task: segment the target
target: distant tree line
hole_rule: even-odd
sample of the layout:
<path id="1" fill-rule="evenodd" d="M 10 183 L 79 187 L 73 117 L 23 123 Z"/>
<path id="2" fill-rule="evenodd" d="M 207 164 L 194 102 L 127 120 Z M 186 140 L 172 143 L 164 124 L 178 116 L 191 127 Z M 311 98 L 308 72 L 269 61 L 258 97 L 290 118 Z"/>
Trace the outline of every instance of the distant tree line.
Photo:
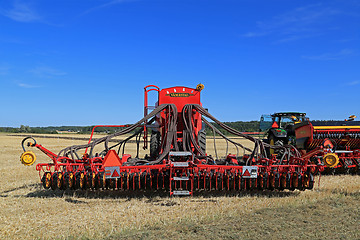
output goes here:
<path id="1" fill-rule="evenodd" d="M 251 121 L 245 122 L 241 121 L 238 121 L 234 122 L 225 122 L 223 123 L 230 127 L 241 132 L 258 132 L 259 130 L 259 121 Z M 229 133 L 225 130 L 221 128 L 218 124 L 214 123 L 211 124 L 223 133 L 223 134 L 228 135 Z M 206 127 L 206 134 L 208 135 L 212 135 L 213 133 L 211 128 L 207 126 Z"/>
<path id="2" fill-rule="evenodd" d="M 19 128 L 13 127 L 0 127 L 0 132 L 17 133 L 28 133 L 47 134 L 68 133 L 87 134 L 91 133 L 94 126 L 60 126 L 38 127 L 30 127 L 22 124 Z M 228 126 L 242 132 L 255 132 L 259 131 L 259 121 L 242 122 L 244 121 L 238 121 L 236 122 L 223 122 Z M 95 133 L 102 133 L 111 134 L 119 131 L 125 128 L 115 127 L 99 127 L 95 129 Z M 215 127 L 219 129 L 223 134 L 229 134 L 225 130 L 221 129 L 218 124 L 212 123 Z M 212 130 L 208 127 L 206 129 L 207 135 L 212 134 Z"/>
<path id="3" fill-rule="evenodd" d="M 91 133 L 94 126 L 60 126 L 38 127 L 30 127 L 25 125 L 21 125 L 19 128 L 13 127 L 0 127 L 0 132 L 19 133 L 30 133 L 49 134 L 66 133 L 70 133 L 87 134 Z M 122 128 L 114 127 L 116 128 L 106 127 L 97 127 L 94 132 L 99 133 L 114 133 L 119 131 L 124 128 Z"/>

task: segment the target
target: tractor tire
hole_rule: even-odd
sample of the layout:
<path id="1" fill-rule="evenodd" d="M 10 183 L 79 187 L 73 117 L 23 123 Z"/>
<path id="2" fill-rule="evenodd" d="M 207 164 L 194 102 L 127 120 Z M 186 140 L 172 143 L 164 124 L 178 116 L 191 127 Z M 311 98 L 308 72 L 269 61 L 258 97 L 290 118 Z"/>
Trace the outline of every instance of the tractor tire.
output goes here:
<path id="1" fill-rule="evenodd" d="M 159 131 L 152 131 L 150 141 L 150 155 L 151 159 L 156 160 L 159 155 L 161 143 L 161 135 Z"/>
<path id="2" fill-rule="evenodd" d="M 267 143 L 273 146 L 283 146 L 285 144 L 285 140 L 284 139 L 275 137 L 273 134 L 271 134 L 268 136 Z M 266 148 L 267 154 L 269 158 L 272 154 L 278 154 L 280 153 L 279 150 L 272 149 L 270 148 Z"/>
<path id="3" fill-rule="evenodd" d="M 273 146 L 275 145 L 276 139 L 274 135 L 270 134 L 266 140 L 266 144 L 267 142 L 268 144 Z M 266 151 L 268 158 L 272 157 L 270 156 L 275 153 L 275 150 L 270 148 L 269 146 L 267 149 L 266 147 Z"/>
<path id="4" fill-rule="evenodd" d="M 200 148 L 205 155 L 206 153 L 206 132 L 203 130 L 202 130 L 198 132 L 198 143 Z"/>

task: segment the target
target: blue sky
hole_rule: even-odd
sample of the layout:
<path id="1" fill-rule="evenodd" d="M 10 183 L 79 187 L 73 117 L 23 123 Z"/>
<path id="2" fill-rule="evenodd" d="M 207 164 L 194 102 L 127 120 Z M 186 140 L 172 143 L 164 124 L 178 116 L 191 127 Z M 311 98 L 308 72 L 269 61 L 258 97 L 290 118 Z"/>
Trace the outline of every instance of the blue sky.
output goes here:
<path id="1" fill-rule="evenodd" d="M 17 126 L 21 124 L 33 126 L 116 124 L 132 123 L 140 119 L 143 113 L 143 87 L 150 84 L 165 88 L 177 85 L 195 87 L 199 82 L 205 85 L 202 95 L 203 105 L 221 121 L 258 120 L 261 114 L 282 111 L 305 111 L 311 119 L 343 119 L 352 114 L 360 116 L 359 98 L 360 88 L 360 1 L 344 0 L 309 1 L 298 0 L 120 0 L 2 0 L 0 4 L 0 83 L 1 95 L 0 126 Z"/>

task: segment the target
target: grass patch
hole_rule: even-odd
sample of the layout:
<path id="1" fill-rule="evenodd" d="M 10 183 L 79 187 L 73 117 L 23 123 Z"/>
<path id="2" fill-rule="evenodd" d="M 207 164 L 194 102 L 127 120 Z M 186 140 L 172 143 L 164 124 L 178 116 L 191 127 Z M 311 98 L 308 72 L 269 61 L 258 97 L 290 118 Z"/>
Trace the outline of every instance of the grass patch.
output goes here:
<path id="1" fill-rule="evenodd" d="M 231 215 L 225 212 L 217 215 L 211 218 L 206 218 L 200 221 L 194 221 L 190 215 L 175 222 L 163 224 L 159 222 L 155 223 L 151 226 L 146 226 L 139 229 L 130 229 L 109 236 L 108 239 L 166 239 L 170 238 L 177 239 L 360 239 L 360 233 L 357 225 L 360 221 L 359 208 L 358 203 L 360 198 L 358 193 L 349 197 L 342 196 L 339 194 L 312 202 L 304 202 L 301 204 L 288 203 L 281 207 L 273 208 L 264 208 L 245 214 Z"/>

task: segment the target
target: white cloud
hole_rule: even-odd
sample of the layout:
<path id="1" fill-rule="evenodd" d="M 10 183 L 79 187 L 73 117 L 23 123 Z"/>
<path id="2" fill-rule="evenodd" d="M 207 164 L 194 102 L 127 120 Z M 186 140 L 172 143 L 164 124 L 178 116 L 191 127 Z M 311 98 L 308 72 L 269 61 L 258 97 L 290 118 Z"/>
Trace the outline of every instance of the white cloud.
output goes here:
<path id="1" fill-rule="evenodd" d="M 344 58 L 348 56 L 350 56 L 354 54 L 355 53 L 354 50 L 350 49 L 344 49 L 340 51 L 335 53 L 326 53 L 318 55 L 308 56 L 302 56 L 302 58 L 313 60 L 336 60 Z"/>
<path id="2" fill-rule="evenodd" d="M 22 88 L 39 88 L 40 86 L 33 85 L 24 83 L 17 83 L 18 86 Z"/>
<path id="3" fill-rule="evenodd" d="M 47 78 L 56 77 L 67 75 L 67 73 L 53 68 L 47 67 L 36 67 L 32 69 L 29 72 L 39 77 L 43 77 Z"/>
<path id="4" fill-rule="evenodd" d="M 348 82 L 347 84 L 348 86 L 352 86 L 359 85 L 360 83 L 360 81 L 351 81 L 353 82 Z"/>
<path id="5" fill-rule="evenodd" d="M 7 75 L 9 73 L 10 67 L 6 65 L 0 65 L 0 75 Z"/>
<path id="6" fill-rule="evenodd" d="M 32 22 L 36 21 L 41 20 L 41 18 L 36 12 L 28 3 L 20 1 L 15 1 L 13 2 L 13 6 L 12 8 L 8 10 L 0 9 L 0 14 L 9 18 L 15 21 L 24 22 Z"/>
<path id="7" fill-rule="evenodd" d="M 89 9 L 83 12 L 81 15 L 84 15 L 97 10 L 103 8 L 114 5 L 123 3 L 128 2 L 132 2 L 137 0 L 113 0 L 111 1 L 110 1 L 106 3 Z"/>
<path id="8" fill-rule="evenodd" d="M 300 7 L 284 13 L 280 15 L 275 16 L 271 19 L 263 21 L 258 21 L 256 24 L 257 26 L 255 31 L 248 32 L 242 35 L 243 37 L 250 38 L 266 36 L 274 36 L 280 39 L 278 42 L 286 42 L 316 36 L 329 29 L 323 26 L 331 20 L 333 16 L 343 14 L 341 11 L 327 7 L 322 6 L 322 4 L 307 5 L 309 6 Z"/>

